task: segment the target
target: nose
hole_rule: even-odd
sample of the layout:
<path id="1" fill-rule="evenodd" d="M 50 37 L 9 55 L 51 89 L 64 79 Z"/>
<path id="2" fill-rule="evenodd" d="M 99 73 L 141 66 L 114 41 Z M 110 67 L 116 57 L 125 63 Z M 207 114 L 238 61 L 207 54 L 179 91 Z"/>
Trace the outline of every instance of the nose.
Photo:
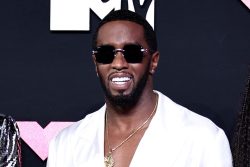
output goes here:
<path id="1" fill-rule="evenodd" d="M 116 52 L 112 63 L 111 65 L 113 69 L 119 70 L 126 69 L 128 68 L 128 64 L 125 58 L 124 57 L 123 53 L 121 52 Z"/>

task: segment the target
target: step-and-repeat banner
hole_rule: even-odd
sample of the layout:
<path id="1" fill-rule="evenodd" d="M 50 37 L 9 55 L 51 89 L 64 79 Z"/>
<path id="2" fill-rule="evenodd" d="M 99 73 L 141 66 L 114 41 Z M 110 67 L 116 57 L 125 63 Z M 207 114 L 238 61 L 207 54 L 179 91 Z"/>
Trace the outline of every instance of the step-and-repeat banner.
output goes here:
<path id="1" fill-rule="evenodd" d="M 10 0 L 0 2 L 0 33 L 1 37 L 0 48 L 0 113 L 12 116 L 18 123 L 22 139 L 22 159 L 24 167 L 45 167 L 47 158 L 49 141 L 63 128 L 83 118 L 104 104 L 103 95 L 95 70 L 91 55 L 91 38 L 98 23 L 110 10 L 127 9 L 137 12 L 147 19 L 154 28 L 158 36 L 160 56 L 160 64 L 154 77 L 155 88 L 168 96 L 178 103 L 185 106 L 197 113 L 209 118 L 224 130 L 231 141 L 237 115 L 241 105 L 250 59 L 250 18 L 249 1 L 227 0 L 191 0 L 170 1 L 166 0 L 80 0 L 76 1 L 66 0 Z"/>

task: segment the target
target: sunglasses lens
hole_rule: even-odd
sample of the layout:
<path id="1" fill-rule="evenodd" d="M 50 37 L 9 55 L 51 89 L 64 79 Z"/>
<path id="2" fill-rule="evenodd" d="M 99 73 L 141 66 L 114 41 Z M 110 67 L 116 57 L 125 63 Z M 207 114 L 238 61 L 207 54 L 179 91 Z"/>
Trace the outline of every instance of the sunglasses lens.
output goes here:
<path id="1" fill-rule="evenodd" d="M 123 49 L 125 50 L 124 53 L 123 52 L 125 58 L 128 63 L 141 63 L 143 58 L 143 52 L 140 50 L 142 49 L 140 45 L 125 45 Z"/>
<path id="2" fill-rule="evenodd" d="M 97 47 L 95 55 L 96 61 L 99 63 L 105 64 L 109 64 L 112 63 L 112 62 L 114 58 L 114 51 L 113 53 L 114 47 L 108 45 L 106 46 Z"/>
<path id="3" fill-rule="evenodd" d="M 104 45 L 96 48 L 94 52 L 97 63 L 108 64 L 112 63 L 115 56 L 116 52 L 122 52 L 127 63 L 141 63 L 143 59 L 143 54 L 142 47 L 139 45 L 131 44 L 127 44 L 129 45 L 125 45 L 123 49 L 116 49 L 112 46 L 108 45 Z"/>

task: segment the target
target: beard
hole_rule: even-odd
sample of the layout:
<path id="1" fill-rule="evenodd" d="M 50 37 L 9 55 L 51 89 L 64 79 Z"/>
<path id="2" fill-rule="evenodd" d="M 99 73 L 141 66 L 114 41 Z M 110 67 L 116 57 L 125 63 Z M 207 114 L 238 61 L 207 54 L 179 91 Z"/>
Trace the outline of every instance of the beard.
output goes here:
<path id="1" fill-rule="evenodd" d="M 122 108 L 129 108 L 135 105 L 138 101 L 141 96 L 144 89 L 148 80 L 149 74 L 148 75 L 149 64 L 141 78 L 139 78 L 138 82 L 133 88 L 130 94 L 125 95 L 125 94 L 121 92 L 119 95 L 112 95 L 111 91 L 105 86 L 105 82 L 103 78 L 102 78 L 100 74 L 99 77 L 102 89 L 104 90 L 105 95 L 107 99 L 112 105 L 121 107 Z"/>

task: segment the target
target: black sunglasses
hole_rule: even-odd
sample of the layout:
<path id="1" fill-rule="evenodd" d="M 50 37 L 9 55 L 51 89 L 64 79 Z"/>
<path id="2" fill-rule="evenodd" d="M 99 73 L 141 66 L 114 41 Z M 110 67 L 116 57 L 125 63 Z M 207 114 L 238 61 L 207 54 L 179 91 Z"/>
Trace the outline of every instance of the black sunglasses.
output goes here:
<path id="1" fill-rule="evenodd" d="M 127 63 L 141 63 L 143 59 L 144 54 L 142 53 L 148 51 L 148 49 L 146 49 L 142 48 L 142 46 L 135 44 L 128 44 L 124 46 L 123 49 L 117 49 L 114 47 L 110 45 L 104 45 L 96 47 L 92 52 L 95 56 L 96 62 L 104 64 L 109 64 L 113 62 L 114 57 L 115 57 L 117 52 L 122 52 L 123 55 Z"/>

